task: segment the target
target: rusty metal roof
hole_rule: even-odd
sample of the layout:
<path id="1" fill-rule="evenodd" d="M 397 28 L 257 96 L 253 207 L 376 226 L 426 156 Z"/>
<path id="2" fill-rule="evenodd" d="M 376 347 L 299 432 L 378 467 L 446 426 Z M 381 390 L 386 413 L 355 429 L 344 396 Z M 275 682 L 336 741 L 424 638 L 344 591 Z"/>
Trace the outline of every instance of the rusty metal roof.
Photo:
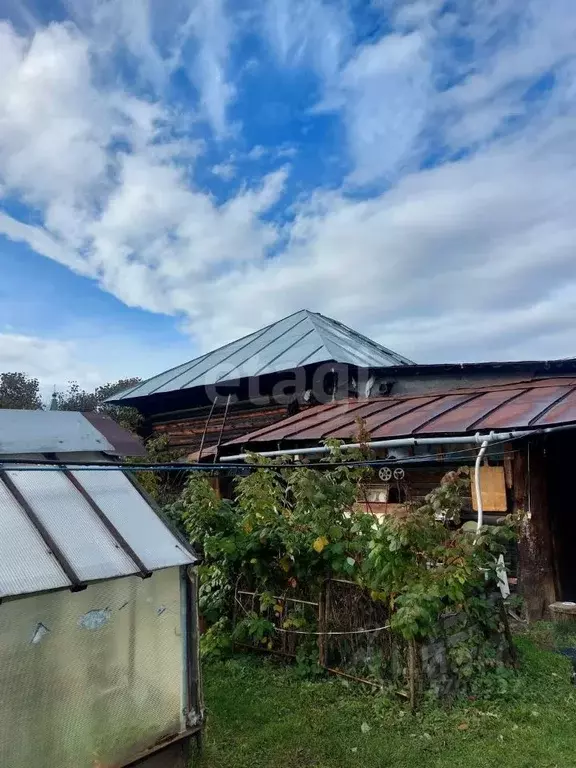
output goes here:
<path id="1" fill-rule="evenodd" d="M 412 365 L 412 361 L 375 342 L 337 321 L 308 310 L 301 310 L 255 332 L 152 378 L 111 397 L 107 402 L 123 403 L 156 394 L 189 389 L 200 386 L 209 386 L 222 382 L 286 371 L 306 365 L 330 362 L 344 363 L 361 367 L 382 367 Z"/>
<path id="2" fill-rule="evenodd" d="M 95 412 L 83 412 L 82 416 L 90 422 L 94 428 L 98 430 L 112 445 L 115 455 L 136 457 L 141 456 L 146 456 L 146 449 L 142 441 L 133 433 L 121 426 L 111 418 L 105 415 Z"/>
<path id="3" fill-rule="evenodd" d="M 538 429 L 576 422 L 576 377 L 558 377 L 474 388 L 461 389 L 427 395 L 397 396 L 369 399 L 347 399 L 314 408 L 239 438 L 226 444 L 232 446 L 256 446 L 261 443 L 314 442 L 329 438 L 352 439 L 357 435 L 359 418 L 373 440 L 428 435 L 458 435 L 495 430 L 522 429 Z"/>

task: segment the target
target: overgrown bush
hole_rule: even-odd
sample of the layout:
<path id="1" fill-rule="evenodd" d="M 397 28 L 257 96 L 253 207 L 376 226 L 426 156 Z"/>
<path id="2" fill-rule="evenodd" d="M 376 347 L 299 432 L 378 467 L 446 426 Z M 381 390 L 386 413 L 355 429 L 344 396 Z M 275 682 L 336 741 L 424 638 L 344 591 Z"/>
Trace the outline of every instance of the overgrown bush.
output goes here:
<path id="1" fill-rule="evenodd" d="M 295 594 L 305 584 L 308 594 L 319 594 L 323 583 L 330 578 L 344 578 L 370 590 L 373 600 L 384 601 L 390 610 L 390 628 L 411 644 L 440 636 L 443 631 L 442 618 L 448 613 L 463 614 L 475 631 L 475 646 L 497 633 L 507 630 L 499 601 L 490 598 L 497 586 L 497 559 L 514 533 L 512 522 L 496 527 L 485 526 L 480 532 L 467 532 L 458 526 L 463 487 L 469 482 L 465 472 L 449 472 L 439 487 L 426 497 L 424 505 L 407 506 L 404 516 L 385 516 L 380 520 L 358 508 L 357 500 L 363 497 L 362 486 L 371 472 L 364 467 L 342 465 L 339 445 L 331 444 L 325 468 L 314 469 L 284 461 L 265 465 L 254 456 L 253 472 L 237 480 L 235 502 L 219 499 L 206 479 L 193 474 L 171 514 L 181 516 L 190 539 L 205 557 L 201 569 L 200 610 L 209 623 L 233 617 L 235 585 L 241 583 L 261 596 L 256 607 L 239 618 L 237 634 L 247 634 L 266 647 L 279 624 L 281 629 L 307 626 L 305 621 L 287 613 L 277 599 Z M 490 651 L 472 656 L 456 648 L 451 653 L 451 662 L 471 678 L 487 667 L 498 666 Z"/>

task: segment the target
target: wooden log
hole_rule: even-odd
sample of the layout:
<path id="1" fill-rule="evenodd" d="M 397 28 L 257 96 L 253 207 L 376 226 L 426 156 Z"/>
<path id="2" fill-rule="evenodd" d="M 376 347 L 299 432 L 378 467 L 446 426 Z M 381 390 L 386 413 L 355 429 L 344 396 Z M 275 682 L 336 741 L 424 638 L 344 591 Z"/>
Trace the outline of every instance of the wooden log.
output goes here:
<path id="1" fill-rule="evenodd" d="M 520 592 L 524 598 L 527 617 L 529 621 L 537 621 L 549 616 L 549 605 L 556 601 L 556 581 L 551 528 L 547 496 L 547 482 L 546 463 L 543 442 L 539 441 L 528 445 L 526 449 L 517 452 L 514 457 L 513 468 L 513 487 L 514 512 L 523 514 L 518 545 L 519 555 L 519 582 Z"/>
<path id="2" fill-rule="evenodd" d="M 204 435 L 204 448 L 207 449 L 217 444 L 222 430 L 222 444 L 229 441 L 282 420 L 286 415 L 286 406 L 273 404 L 260 407 L 247 406 L 231 408 L 225 423 L 223 411 L 215 412 L 207 425 L 208 414 L 203 412 L 195 415 L 172 419 L 164 417 L 160 420 L 153 418 L 149 420 L 149 426 L 154 434 L 167 437 L 171 448 L 191 451 L 198 450 Z"/>

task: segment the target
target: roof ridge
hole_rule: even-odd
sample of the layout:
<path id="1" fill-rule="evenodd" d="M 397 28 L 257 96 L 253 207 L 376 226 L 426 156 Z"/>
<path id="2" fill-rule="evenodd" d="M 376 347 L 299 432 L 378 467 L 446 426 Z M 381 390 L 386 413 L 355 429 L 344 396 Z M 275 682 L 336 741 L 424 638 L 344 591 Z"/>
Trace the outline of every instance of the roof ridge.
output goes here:
<path id="1" fill-rule="evenodd" d="M 319 336 L 323 346 L 330 355 L 332 355 L 333 359 L 338 362 L 336 359 L 336 355 L 333 354 L 333 350 L 330 346 L 330 341 L 327 341 L 325 338 L 321 328 L 318 324 L 316 318 L 319 316 L 323 317 L 319 313 L 313 312 L 309 310 L 304 310 L 306 313 L 310 321 L 313 328 Z"/>
<path id="2" fill-rule="evenodd" d="M 361 339 L 370 346 L 375 348 L 379 351 L 391 356 L 399 360 L 404 364 L 409 365 L 414 365 L 417 364 L 402 355 L 370 338 L 340 321 L 318 312 L 311 312 L 307 309 L 306 311 L 348 332 Z"/>

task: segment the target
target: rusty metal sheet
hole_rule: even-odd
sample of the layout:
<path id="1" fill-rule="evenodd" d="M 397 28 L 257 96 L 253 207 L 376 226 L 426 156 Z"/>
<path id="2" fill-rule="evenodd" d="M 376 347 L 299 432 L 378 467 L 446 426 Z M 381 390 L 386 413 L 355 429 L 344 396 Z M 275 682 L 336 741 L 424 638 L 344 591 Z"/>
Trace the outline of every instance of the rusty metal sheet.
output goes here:
<path id="1" fill-rule="evenodd" d="M 94 412 L 83 412 L 83 416 L 113 445 L 115 454 L 126 456 L 146 456 L 146 450 L 141 440 L 135 435 L 122 427 L 112 419 L 104 415 Z"/>
<path id="2" fill-rule="evenodd" d="M 476 425 L 481 429 L 493 429 L 531 426 L 532 421 L 537 420 L 539 416 L 564 395 L 566 391 L 564 387 L 539 387 L 527 389 L 519 396 L 508 402 L 505 402 Z"/>
<path id="3" fill-rule="evenodd" d="M 339 409 L 346 405 L 350 401 L 346 400 L 316 407 L 294 416 L 283 420 L 277 424 L 273 424 L 250 435 L 250 439 L 257 439 L 261 441 L 274 440 L 289 438 L 294 434 L 299 436 L 303 430 L 308 430 L 323 424 L 334 413 L 339 413 Z M 240 443 L 246 438 L 241 438 L 233 442 Z"/>
<path id="4" fill-rule="evenodd" d="M 388 424 L 395 424 L 397 419 L 405 415 L 416 411 L 422 407 L 427 405 L 440 399 L 439 395 L 433 396 L 424 396 L 396 399 L 393 407 L 389 407 L 374 415 L 366 420 L 365 427 L 374 439 L 376 434 Z"/>
<path id="5" fill-rule="evenodd" d="M 456 407 L 462 402 L 466 402 L 470 399 L 470 395 L 465 394 L 463 395 L 450 395 L 429 399 L 429 402 L 416 409 L 414 409 L 388 423 L 377 428 L 373 433 L 374 439 L 379 439 L 390 436 L 398 436 L 418 434 L 421 426 L 425 425 L 430 420 L 443 413 Z"/>
<path id="6" fill-rule="evenodd" d="M 351 439 L 357 431 L 356 418 L 363 418 L 367 431 L 373 440 L 396 437 L 426 435 L 451 435 L 471 433 L 493 429 L 525 429 L 576 422 L 576 377 L 555 377 L 513 384 L 485 386 L 428 395 L 374 398 L 363 401 L 349 400 L 316 407 L 233 441 L 248 446 L 264 442 L 313 442 L 328 437 Z"/>
<path id="7" fill-rule="evenodd" d="M 576 420 L 576 389 L 569 387 L 565 391 L 564 397 L 560 398 L 551 406 L 549 410 L 538 417 L 532 426 L 542 426 L 546 427 L 560 423 L 568 423 Z M 574 383 L 576 387 L 576 380 Z"/>
<path id="8" fill-rule="evenodd" d="M 477 426 L 477 422 L 484 418 L 496 408 L 502 405 L 502 403 L 520 395 L 523 390 L 513 389 L 500 390 L 493 392 L 483 392 L 470 395 L 468 402 L 464 402 L 432 419 L 418 431 L 423 434 L 451 433 L 472 430 Z"/>
<path id="9" fill-rule="evenodd" d="M 358 430 L 358 419 L 364 420 L 374 412 L 380 412 L 387 407 L 385 402 L 372 402 L 353 400 L 355 401 L 348 401 L 347 405 L 343 404 L 335 411 L 331 415 L 329 419 L 324 422 L 321 435 L 322 438 L 353 438 L 357 436 Z"/>

